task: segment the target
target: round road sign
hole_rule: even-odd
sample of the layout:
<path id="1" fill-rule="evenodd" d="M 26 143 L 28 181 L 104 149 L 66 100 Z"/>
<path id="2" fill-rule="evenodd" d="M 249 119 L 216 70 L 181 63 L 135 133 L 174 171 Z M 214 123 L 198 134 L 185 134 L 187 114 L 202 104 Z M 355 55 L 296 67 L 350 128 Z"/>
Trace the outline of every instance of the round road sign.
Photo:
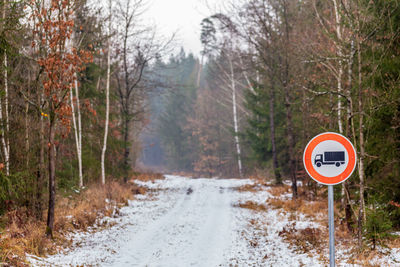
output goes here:
<path id="1" fill-rule="evenodd" d="M 313 179 L 319 183 L 327 185 L 334 185 L 343 182 L 351 176 L 356 166 L 356 152 L 354 146 L 347 138 L 340 134 L 331 132 L 327 132 L 315 136 L 307 145 L 304 152 L 303 159 L 304 166 L 307 172 Z"/>

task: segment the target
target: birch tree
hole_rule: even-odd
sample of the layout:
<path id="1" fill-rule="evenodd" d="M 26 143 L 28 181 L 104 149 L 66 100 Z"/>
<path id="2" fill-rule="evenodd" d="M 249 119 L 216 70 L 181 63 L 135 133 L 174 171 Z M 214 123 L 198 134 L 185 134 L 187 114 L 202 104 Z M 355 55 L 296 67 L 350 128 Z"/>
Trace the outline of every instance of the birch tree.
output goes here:
<path id="1" fill-rule="evenodd" d="M 83 186 L 82 160 L 82 135 L 81 116 L 80 107 L 79 94 L 79 90 L 77 78 L 77 74 L 74 82 L 75 96 L 71 86 L 70 91 L 70 97 L 71 105 L 72 117 L 75 139 L 77 152 L 78 162 L 79 183 L 79 187 L 82 188 Z M 76 106 L 74 103 L 74 98 L 75 98 L 76 102 Z M 77 113 L 75 113 L 75 105 L 76 107 Z"/>
<path id="2" fill-rule="evenodd" d="M 243 174 L 241 148 L 239 138 L 238 104 L 237 97 L 237 89 L 234 64 L 233 57 L 233 51 L 232 47 L 226 47 L 226 43 L 230 45 L 233 40 L 233 32 L 224 32 L 223 27 L 220 27 L 221 33 L 224 35 L 228 34 L 229 37 L 224 36 L 223 39 L 218 42 L 223 42 L 222 46 L 217 44 L 218 41 L 216 37 L 217 32 L 214 26 L 212 19 L 216 19 L 219 21 L 223 19 L 229 23 L 230 28 L 233 24 L 221 15 L 215 15 L 210 18 L 203 19 L 201 25 L 202 27 L 201 40 L 203 47 L 202 55 L 210 55 L 220 52 L 227 61 L 229 67 L 227 70 L 218 63 L 219 59 L 216 62 L 222 74 L 226 77 L 226 81 L 230 89 L 231 93 L 232 112 L 234 135 L 234 141 L 237 159 L 237 164 L 240 178 L 242 178 Z M 227 37 L 230 41 L 225 41 Z"/>
<path id="3" fill-rule="evenodd" d="M 3 68 L 4 90 L 4 118 L 3 117 L 3 109 L 1 97 L 0 98 L 0 117 L 1 125 L 0 125 L 2 133 L 2 139 L 3 151 L 5 159 L 5 167 L 7 176 L 11 175 L 10 174 L 10 155 L 9 130 L 9 121 L 8 88 L 8 63 L 7 50 L 5 47 L 3 58 Z M 5 28 L 6 11 L 8 3 L 8 1 L 4 0 L 3 5 L 2 16 L 3 24 L 3 28 Z M 3 123 L 3 122 L 5 122 L 5 127 Z"/>
<path id="4" fill-rule="evenodd" d="M 107 51 L 107 66 L 106 89 L 106 113 L 103 144 L 101 158 L 101 181 L 104 186 L 105 182 L 105 158 L 107 146 L 108 129 L 109 125 L 109 117 L 110 101 L 109 97 L 110 91 L 110 82 L 111 70 L 110 72 L 111 64 L 111 36 L 112 14 L 112 4 L 111 0 L 109 2 L 109 21 L 108 28 Z"/>

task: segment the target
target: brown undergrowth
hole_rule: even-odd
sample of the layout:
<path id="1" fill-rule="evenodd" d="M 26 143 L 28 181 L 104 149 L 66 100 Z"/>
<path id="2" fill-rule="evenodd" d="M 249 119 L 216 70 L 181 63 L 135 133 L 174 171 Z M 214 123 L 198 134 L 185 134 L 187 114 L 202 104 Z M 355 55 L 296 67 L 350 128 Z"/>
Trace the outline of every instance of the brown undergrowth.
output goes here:
<path id="1" fill-rule="evenodd" d="M 245 201 L 247 202 L 236 204 L 235 206 L 242 208 L 244 208 L 256 211 L 267 211 L 267 206 L 260 204 L 257 203 L 252 201 Z"/>
<path id="2" fill-rule="evenodd" d="M 137 185 L 133 183 L 124 184 L 116 181 L 111 181 L 104 186 L 94 184 L 81 191 L 80 193 L 74 193 L 65 197 L 58 195 L 56 203 L 54 229 L 54 238 L 51 240 L 45 236 L 46 223 L 45 220 L 38 220 L 28 214 L 27 210 L 23 208 L 10 211 L 0 218 L 5 225 L 4 229 L 0 228 L 0 266 L 28 266 L 25 262 L 25 253 L 41 256 L 48 254 L 56 253 L 61 247 L 69 245 L 72 242 L 66 238 L 66 234 L 79 230 L 86 230 L 89 226 L 93 226 L 99 218 L 107 216 L 118 216 L 120 207 L 127 205 L 129 199 L 131 199 L 137 194 L 146 194 L 146 188 Z M 163 175 L 153 174 L 138 174 L 134 178 L 139 180 L 146 181 L 158 179 L 162 179 Z M 107 227 L 110 225 L 97 225 L 98 228 Z M 43 210 L 43 219 L 47 217 Z"/>
<path id="3" fill-rule="evenodd" d="M 257 192 L 263 189 L 262 188 L 259 184 L 254 183 L 256 184 L 247 184 L 234 188 L 236 190 L 240 192 Z"/>

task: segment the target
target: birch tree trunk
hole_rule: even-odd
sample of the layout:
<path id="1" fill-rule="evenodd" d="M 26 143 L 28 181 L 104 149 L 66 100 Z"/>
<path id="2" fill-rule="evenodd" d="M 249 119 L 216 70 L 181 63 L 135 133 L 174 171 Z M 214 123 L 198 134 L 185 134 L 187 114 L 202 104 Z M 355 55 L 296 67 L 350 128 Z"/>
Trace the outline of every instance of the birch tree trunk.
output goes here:
<path id="1" fill-rule="evenodd" d="M 342 88 L 343 66 L 343 53 L 341 45 L 342 39 L 342 35 L 341 22 L 340 15 L 339 13 L 337 0 L 332 0 L 334 5 L 335 14 L 336 26 L 335 28 L 338 41 L 336 42 L 337 54 L 339 61 L 339 66 L 337 78 L 337 85 L 338 99 L 337 108 L 339 134 L 343 134 L 342 112 L 342 103 L 341 98 Z"/>
<path id="2" fill-rule="evenodd" d="M 1 126 L 2 134 L 2 138 L 3 148 L 5 160 L 6 175 L 9 176 L 10 174 L 10 166 L 9 168 L 10 162 L 10 148 L 8 135 L 9 131 L 9 125 L 8 102 L 8 74 L 7 70 L 8 66 L 7 54 L 7 50 L 5 48 L 4 53 L 3 65 L 4 71 L 3 76 L 4 80 L 5 102 L 5 122 L 6 126 L 4 128 L 3 121 L 2 107 L 1 98 L 0 101 L 0 120 L 2 121 Z M 2 13 L 3 25 L 6 18 L 6 11 L 7 1 L 5 0 L 3 4 L 3 11 Z"/>
<path id="3" fill-rule="evenodd" d="M 232 97 L 233 118 L 234 124 L 235 141 L 236 151 L 238 159 L 237 164 L 238 162 L 238 167 L 240 178 L 244 177 L 243 176 L 242 166 L 241 159 L 241 151 L 238 134 L 239 134 L 238 125 L 237 109 L 236 96 L 236 87 L 234 73 L 232 60 L 229 56 L 230 76 L 231 81 Z"/>
<path id="4" fill-rule="evenodd" d="M 356 138 L 353 120 L 353 102 L 351 96 L 351 92 L 353 81 L 352 83 L 353 67 L 353 60 L 355 51 L 354 50 L 354 41 L 352 40 L 349 42 L 351 43 L 349 55 L 348 68 L 348 85 L 345 94 L 347 98 L 347 107 L 346 130 L 346 136 L 356 144 Z M 352 212 L 356 218 L 358 216 L 355 214 L 353 206 L 351 202 L 350 197 L 348 186 L 348 181 L 345 181 L 342 185 L 342 206 L 345 211 L 346 222 L 348 230 L 351 231 L 353 230 L 353 227 Z"/>
<path id="5" fill-rule="evenodd" d="M 70 90 L 70 96 L 72 112 L 73 125 L 77 151 L 78 166 L 79 180 L 79 187 L 82 188 L 83 186 L 83 182 L 82 159 L 82 127 L 81 120 L 80 103 L 79 92 L 78 79 L 78 75 L 79 74 L 75 73 L 74 81 L 74 85 L 76 102 L 76 115 L 75 112 L 74 96 L 72 88 Z M 79 43 L 76 39 L 75 33 L 73 32 L 72 40 L 66 40 L 70 44 L 68 48 L 72 50 L 75 41 L 76 46 L 80 46 L 77 44 Z"/>
<path id="6" fill-rule="evenodd" d="M 3 151 L 5 159 L 5 161 L 6 175 L 9 176 L 9 143 L 6 138 L 8 125 L 8 117 L 7 113 L 8 109 L 7 107 L 8 101 L 6 100 L 6 107 L 5 109 L 6 113 L 5 118 L 6 116 L 6 127 L 4 127 L 3 106 L 2 101 L 0 96 L 0 125 L 2 133 L 2 137 L 1 138 L 3 147 Z M 4 63 L 3 61 L 4 67 L 4 71 L 3 75 L 4 79 L 4 87 L 6 93 L 7 91 L 8 93 L 8 85 L 7 64 L 7 58 L 6 51 L 4 51 Z M 6 98 L 7 100 L 8 95 L 7 92 L 6 94 Z"/>
<path id="7" fill-rule="evenodd" d="M 112 7 L 111 0 L 109 2 L 109 12 L 110 14 L 108 32 L 109 37 L 108 38 L 107 62 L 107 70 L 106 91 L 106 111 L 105 128 L 104 135 L 102 152 L 101 157 L 101 181 L 104 186 L 105 183 L 105 156 L 107 145 L 108 130 L 109 124 L 109 102 L 110 80 L 110 60 L 111 55 L 110 50 L 111 46 L 110 43 L 111 27 L 112 11 Z"/>
<path id="8" fill-rule="evenodd" d="M 82 161 L 82 126 L 81 119 L 80 104 L 79 91 L 77 78 L 76 76 L 75 85 L 75 89 L 77 105 L 78 125 L 78 129 L 79 149 L 78 157 L 79 177 L 79 186 L 82 187 L 83 187 L 83 180 Z"/>
<path id="9" fill-rule="evenodd" d="M 8 64 L 6 51 L 5 50 L 4 58 L 5 72 L 4 70 L 5 88 L 5 110 L 6 128 L 6 132 L 5 134 L 6 138 L 7 158 L 6 171 L 7 175 L 10 175 L 10 150 L 9 131 L 9 106 L 8 87 L 8 74 L 7 72 Z"/>
<path id="10" fill-rule="evenodd" d="M 341 99 L 342 87 L 342 79 L 344 71 L 343 70 L 343 63 L 342 59 L 343 55 L 341 44 L 342 40 L 341 19 L 339 12 L 339 5 L 336 0 L 332 0 L 334 6 L 335 18 L 335 28 L 337 40 L 335 43 L 337 52 L 337 56 L 339 60 L 338 63 L 337 86 L 338 99 L 337 108 L 338 124 L 339 134 L 343 134 L 342 111 L 342 103 Z M 341 203 L 344 210 L 346 205 L 345 183 L 341 183 Z"/>
<path id="11" fill-rule="evenodd" d="M 79 96 L 79 92 L 77 79 L 77 75 L 75 74 L 76 78 L 74 83 L 76 98 L 77 103 L 76 106 L 77 111 L 77 115 L 75 114 L 75 106 L 74 102 L 73 97 L 74 96 L 72 88 L 70 90 L 70 97 L 72 113 L 72 118 L 73 122 L 75 139 L 76 143 L 77 155 L 78 160 L 79 182 L 79 187 L 83 187 L 83 183 L 82 162 L 82 155 L 81 150 L 82 152 L 81 133 L 81 121 L 80 110 L 79 105 L 80 107 Z M 77 119 L 76 116 L 78 117 Z"/>

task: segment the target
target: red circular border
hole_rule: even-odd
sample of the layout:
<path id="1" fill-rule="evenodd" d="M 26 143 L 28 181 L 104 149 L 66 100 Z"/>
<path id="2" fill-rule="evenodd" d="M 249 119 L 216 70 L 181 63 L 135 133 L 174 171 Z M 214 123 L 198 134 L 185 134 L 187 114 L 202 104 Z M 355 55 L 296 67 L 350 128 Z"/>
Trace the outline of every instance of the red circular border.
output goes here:
<path id="1" fill-rule="evenodd" d="M 356 152 L 354 147 L 352 143 L 345 137 L 337 133 L 327 132 L 318 135 L 312 139 L 307 145 L 304 151 L 303 159 L 303 163 L 306 170 L 310 177 L 320 183 L 327 185 L 334 185 L 343 182 L 350 177 L 354 170 L 356 165 Z M 348 154 L 349 162 L 345 170 L 340 174 L 336 176 L 332 177 L 327 177 L 320 174 L 316 171 L 312 163 L 312 153 L 316 146 L 320 143 L 329 140 L 336 141 L 342 144 L 345 148 Z"/>

